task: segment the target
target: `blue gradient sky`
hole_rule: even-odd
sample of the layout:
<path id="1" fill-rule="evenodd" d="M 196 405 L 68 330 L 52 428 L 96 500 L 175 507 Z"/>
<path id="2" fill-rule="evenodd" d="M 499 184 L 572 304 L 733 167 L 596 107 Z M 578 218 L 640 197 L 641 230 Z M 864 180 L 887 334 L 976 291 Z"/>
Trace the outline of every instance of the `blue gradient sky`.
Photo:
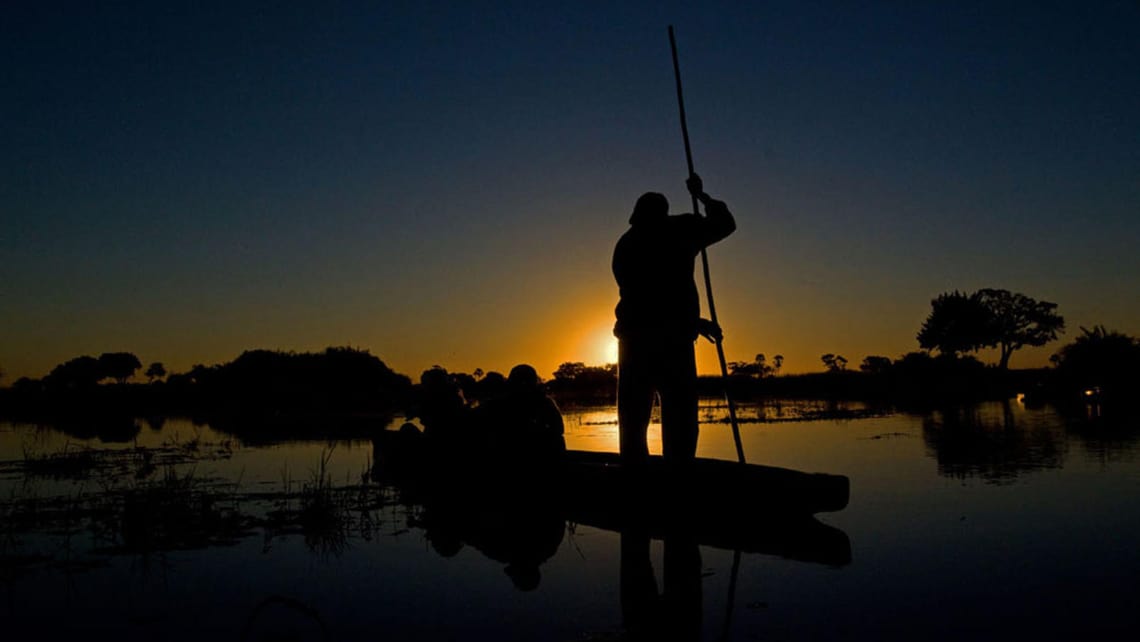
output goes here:
<path id="1" fill-rule="evenodd" d="M 127 350 L 174 370 L 229 360 L 249 347 L 306 350 L 341 344 L 365 348 L 412 376 L 433 363 L 460 370 L 502 370 L 526 360 L 547 377 L 562 360 L 603 361 L 617 293 L 609 271 L 610 254 L 637 196 L 648 189 L 667 193 L 678 212 L 688 209 L 666 25 L 677 28 L 695 162 L 710 192 L 730 203 L 740 230 L 709 252 L 729 360 L 783 353 L 787 371 L 819 370 L 822 352 L 842 353 L 855 365 L 868 353 L 896 357 L 918 347 L 913 337 L 939 291 L 999 286 L 1058 303 L 1073 337 L 1084 324 L 1140 334 L 1140 10 L 1136 2 L 990 3 L 703 2 L 416 3 L 114 3 L 14 3 L 0 22 L 0 317 L 0 383 L 45 374 L 53 365 L 80 354 Z M 1014 355 L 1012 366 L 1043 365 L 1059 343 Z M 702 370 L 715 370 L 712 347 L 702 347 Z"/>

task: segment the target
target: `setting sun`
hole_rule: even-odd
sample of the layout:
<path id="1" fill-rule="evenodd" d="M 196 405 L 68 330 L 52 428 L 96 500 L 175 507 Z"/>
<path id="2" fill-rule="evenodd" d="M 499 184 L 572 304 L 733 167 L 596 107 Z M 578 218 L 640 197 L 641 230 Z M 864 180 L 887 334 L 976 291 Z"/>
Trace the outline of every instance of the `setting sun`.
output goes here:
<path id="1" fill-rule="evenodd" d="M 562 360 L 579 361 L 589 366 L 599 366 L 618 363 L 618 342 L 613 333 L 613 321 L 610 311 L 606 311 L 593 316 L 579 326 L 580 332 L 569 345 L 573 350 Z"/>
<path id="2" fill-rule="evenodd" d="M 602 363 L 606 364 L 618 363 L 618 339 L 611 334 L 603 339 L 603 352 L 604 358 Z"/>

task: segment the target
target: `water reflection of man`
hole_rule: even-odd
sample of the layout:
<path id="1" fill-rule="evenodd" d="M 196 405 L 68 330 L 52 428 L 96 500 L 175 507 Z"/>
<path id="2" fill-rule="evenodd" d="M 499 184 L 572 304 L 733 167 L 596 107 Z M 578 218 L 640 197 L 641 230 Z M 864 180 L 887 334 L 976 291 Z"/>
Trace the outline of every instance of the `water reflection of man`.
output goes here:
<path id="1" fill-rule="evenodd" d="M 735 221 L 725 204 L 704 193 L 701 178 L 694 174 L 686 181 L 690 191 L 706 208 L 707 216 L 695 214 L 668 215 L 668 202 L 662 194 L 649 192 L 639 197 L 630 220 L 631 226 L 617 242 L 611 266 L 620 291 L 614 331 L 619 340 L 619 368 L 618 401 L 620 450 L 625 464 L 637 464 L 648 458 L 647 431 L 655 393 L 661 398 L 663 456 L 670 463 L 686 462 L 695 456 L 698 428 L 695 354 L 693 344 L 698 335 L 717 336 L 720 329 L 700 317 L 700 302 L 693 276 L 695 259 L 701 250 L 734 232 Z"/>
<path id="2" fill-rule="evenodd" d="M 626 530 L 621 533 L 620 594 L 623 623 L 629 638 L 633 640 L 700 640 L 703 621 L 703 595 L 701 581 L 701 556 L 696 542 L 690 537 L 666 537 L 664 544 L 663 592 L 658 593 L 656 579 L 650 557 L 650 537 L 644 532 Z"/>

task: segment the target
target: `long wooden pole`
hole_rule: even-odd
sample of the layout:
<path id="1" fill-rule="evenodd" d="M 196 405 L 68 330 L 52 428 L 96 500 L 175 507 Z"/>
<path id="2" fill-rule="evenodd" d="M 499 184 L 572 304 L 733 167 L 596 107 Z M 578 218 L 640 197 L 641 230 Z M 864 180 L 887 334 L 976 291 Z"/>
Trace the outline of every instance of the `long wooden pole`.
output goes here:
<path id="1" fill-rule="evenodd" d="M 689 175 L 694 176 L 694 167 L 686 119 L 676 43 L 673 27 L 671 24 L 668 28 L 676 84 L 681 126 Z M 746 463 L 734 403 L 728 391 L 728 375 L 722 337 L 717 336 L 715 341 L 722 378 L 725 383 L 725 396 L 729 413 L 737 456 L 740 463 Z M 700 252 L 703 270 L 705 288 L 708 304 L 710 320 L 719 327 L 712 289 L 709 265 L 706 251 L 703 247 Z M 699 214 L 699 202 L 696 194 L 692 194 L 692 205 L 694 214 Z"/>

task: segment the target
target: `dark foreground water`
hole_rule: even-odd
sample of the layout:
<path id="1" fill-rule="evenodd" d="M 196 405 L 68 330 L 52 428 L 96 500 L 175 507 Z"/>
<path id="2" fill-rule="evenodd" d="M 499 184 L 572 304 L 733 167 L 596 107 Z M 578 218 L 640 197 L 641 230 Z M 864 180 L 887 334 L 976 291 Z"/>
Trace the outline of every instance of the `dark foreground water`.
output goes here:
<path id="1" fill-rule="evenodd" d="M 1027 409 L 1013 401 L 939 413 L 798 421 L 756 421 L 805 416 L 799 404 L 743 409 L 745 452 L 751 462 L 850 476 L 852 500 L 845 510 L 816 517 L 846 535 L 850 559 L 827 550 L 744 552 L 643 537 L 500 510 L 462 512 L 469 522 L 442 527 L 420 507 L 401 503 L 398 491 L 374 481 L 372 441 L 268 443 L 177 420 L 114 429 L 0 424 L 0 634 L 6 639 L 53 639 L 82 632 L 88 639 L 221 640 L 613 640 L 640 631 L 655 637 L 748 640 L 1054 640 L 1107 636 L 1132 640 L 1140 623 L 1140 425 L 1064 418 L 1049 409 Z M 613 408 L 567 411 L 567 443 L 572 449 L 611 450 L 617 445 Z M 736 457 L 722 408 L 704 409 L 700 455 L 728 459 Z M 738 492 L 741 511 L 757 499 Z"/>

